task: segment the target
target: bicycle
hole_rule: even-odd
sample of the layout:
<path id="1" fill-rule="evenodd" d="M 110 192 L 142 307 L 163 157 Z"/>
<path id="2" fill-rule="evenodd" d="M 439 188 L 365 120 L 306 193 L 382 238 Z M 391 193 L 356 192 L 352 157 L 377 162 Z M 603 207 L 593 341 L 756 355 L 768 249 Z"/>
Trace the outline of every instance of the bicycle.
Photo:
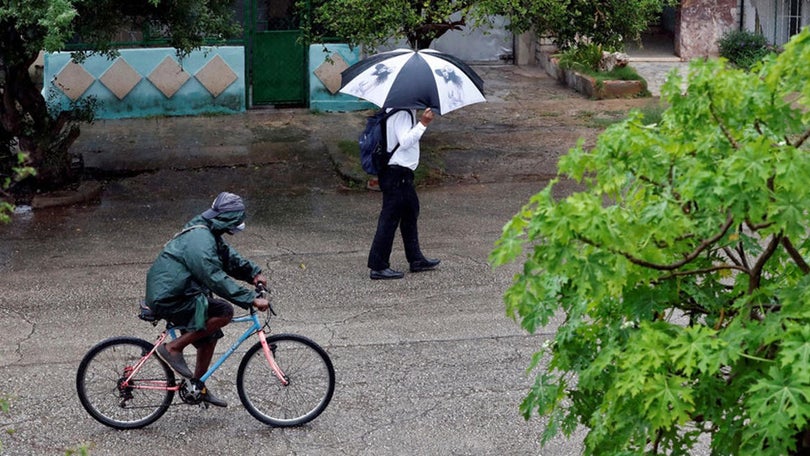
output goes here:
<path id="1" fill-rule="evenodd" d="M 202 400 L 202 388 L 205 381 L 253 334 L 260 340 L 245 352 L 237 371 L 236 384 L 240 401 L 251 415 L 263 423 L 277 427 L 292 427 L 310 422 L 325 410 L 332 398 L 335 386 L 335 372 L 330 357 L 324 349 L 307 337 L 289 333 L 269 335 L 270 316 L 276 314 L 271 306 L 265 313 L 263 325 L 255 308 L 251 308 L 248 315 L 235 317 L 230 321 L 251 324 L 244 332 L 211 366 L 201 378 L 176 381 L 174 371 L 154 353 L 167 337 L 175 338 L 178 328 L 169 322 L 154 344 L 140 338 L 123 336 L 106 339 L 90 349 L 80 363 L 76 378 L 77 391 L 82 406 L 96 420 L 114 429 L 132 429 L 144 427 L 156 421 L 173 405 L 175 392 L 179 395 L 183 404 L 208 406 Z M 156 326 L 161 321 L 149 312 L 142 311 L 140 317 Z M 256 290 L 260 297 L 267 297 L 267 290 L 260 285 Z"/>

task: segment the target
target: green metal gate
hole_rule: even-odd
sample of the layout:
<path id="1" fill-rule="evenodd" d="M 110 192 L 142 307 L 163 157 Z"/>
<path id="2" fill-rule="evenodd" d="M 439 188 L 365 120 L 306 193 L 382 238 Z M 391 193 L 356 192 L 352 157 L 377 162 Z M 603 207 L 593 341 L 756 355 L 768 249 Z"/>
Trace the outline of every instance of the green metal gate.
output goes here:
<path id="1" fill-rule="evenodd" d="M 308 84 L 305 47 L 299 41 L 301 35 L 298 18 L 295 8 L 295 0 L 251 0 L 251 26 L 249 30 L 249 44 L 248 63 L 250 70 L 251 105 L 306 105 Z"/>

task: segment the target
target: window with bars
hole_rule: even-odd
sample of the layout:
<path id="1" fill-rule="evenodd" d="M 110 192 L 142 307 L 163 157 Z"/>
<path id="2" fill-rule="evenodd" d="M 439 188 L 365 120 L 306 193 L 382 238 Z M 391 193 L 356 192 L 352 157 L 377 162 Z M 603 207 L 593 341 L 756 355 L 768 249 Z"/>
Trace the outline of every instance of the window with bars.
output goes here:
<path id="1" fill-rule="evenodd" d="M 800 32 L 802 28 L 810 23 L 810 0 L 777 0 L 774 29 L 774 43 L 778 45 L 785 44 L 794 35 Z"/>

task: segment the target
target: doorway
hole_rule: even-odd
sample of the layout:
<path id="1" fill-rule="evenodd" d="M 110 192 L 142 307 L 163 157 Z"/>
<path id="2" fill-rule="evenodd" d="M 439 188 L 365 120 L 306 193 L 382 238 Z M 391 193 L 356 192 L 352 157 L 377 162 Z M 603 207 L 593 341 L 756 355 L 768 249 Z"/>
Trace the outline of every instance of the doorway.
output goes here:
<path id="1" fill-rule="evenodd" d="M 305 47 L 300 41 L 302 34 L 299 28 L 299 15 L 295 7 L 295 0 L 251 0 L 251 18 L 248 36 L 249 49 L 247 56 L 250 74 L 249 85 L 249 106 L 273 105 L 305 106 L 307 101 L 307 65 Z"/>

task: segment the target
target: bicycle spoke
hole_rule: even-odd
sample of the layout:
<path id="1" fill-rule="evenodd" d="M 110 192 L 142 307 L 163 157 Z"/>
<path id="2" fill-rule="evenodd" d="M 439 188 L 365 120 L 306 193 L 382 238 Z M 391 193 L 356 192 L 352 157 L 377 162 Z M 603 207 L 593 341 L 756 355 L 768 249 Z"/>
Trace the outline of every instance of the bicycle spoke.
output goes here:
<path id="1" fill-rule="evenodd" d="M 293 426 L 303 424 L 317 417 L 326 407 L 331 399 L 334 389 L 334 369 L 325 351 L 310 340 L 297 335 L 279 335 L 270 337 L 267 341 L 276 347 L 273 351 L 275 360 L 290 382 L 286 386 L 278 379 L 266 360 L 259 344 L 250 349 L 241 363 L 237 378 L 237 385 L 242 402 L 252 415 L 263 422 L 277 426 Z"/>
<path id="2" fill-rule="evenodd" d="M 132 375 L 132 370 L 152 345 L 143 340 L 131 338 L 114 338 L 103 342 L 90 350 L 81 363 L 77 375 L 77 391 L 83 406 L 96 419 L 106 425 L 121 429 L 142 427 L 156 420 L 164 413 L 171 402 L 174 393 L 165 388 L 173 383 L 173 375 L 167 367 L 155 357 L 151 357 Z M 122 382 L 131 375 L 129 387 L 124 387 Z M 139 384 L 149 385 L 151 388 L 138 388 Z"/>

